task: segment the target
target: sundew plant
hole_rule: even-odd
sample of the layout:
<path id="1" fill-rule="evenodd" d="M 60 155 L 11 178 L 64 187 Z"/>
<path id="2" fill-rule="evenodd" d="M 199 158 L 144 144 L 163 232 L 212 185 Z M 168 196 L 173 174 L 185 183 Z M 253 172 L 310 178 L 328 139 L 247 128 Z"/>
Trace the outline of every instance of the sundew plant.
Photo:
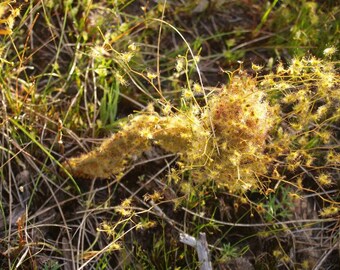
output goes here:
<path id="1" fill-rule="evenodd" d="M 270 161 L 263 153 L 268 132 L 272 125 L 273 116 L 269 104 L 265 101 L 264 92 L 258 89 L 255 80 L 242 73 L 231 78 L 231 83 L 212 94 L 205 106 L 199 106 L 190 89 L 184 89 L 186 105 L 184 109 L 178 109 L 174 112 L 170 111 L 165 115 L 161 115 L 155 112 L 152 107 L 146 112 L 132 116 L 129 122 L 122 124 L 121 130 L 108 139 L 97 149 L 85 155 L 71 159 L 64 163 L 67 169 L 75 176 L 89 178 L 99 177 L 106 178 L 116 174 L 121 175 L 131 163 L 132 156 L 138 155 L 156 145 L 168 152 L 178 154 L 180 159 L 182 173 L 186 171 L 192 174 L 195 182 L 208 185 L 212 181 L 222 188 L 226 188 L 232 192 L 243 192 L 258 187 L 256 177 L 266 172 L 266 164 Z"/>
<path id="2" fill-rule="evenodd" d="M 296 58 L 286 69 L 280 63 L 275 72 L 258 79 L 252 79 L 242 71 L 230 77 L 230 83 L 213 92 L 204 106 L 198 105 L 193 91 L 186 89 L 182 90 L 186 105 L 184 109 L 168 110 L 166 115 L 156 113 L 152 106 L 145 112 L 137 114 L 121 126 L 121 130 L 108 139 L 97 149 L 85 155 L 71 159 L 64 163 L 67 169 L 75 176 L 87 178 L 107 178 L 113 175 L 121 175 L 131 163 L 132 156 L 139 155 L 155 144 L 168 152 L 178 154 L 181 161 L 181 170 L 191 172 L 196 182 L 208 185 L 213 181 L 221 188 L 226 188 L 231 192 L 244 192 L 258 188 L 269 189 L 261 181 L 261 176 L 271 177 L 266 174 L 269 167 L 275 167 L 276 179 L 280 181 L 278 169 L 293 172 L 299 169 L 306 171 L 293 180 L 303 190 L 302 177 L 312 171 L 319 184 L 326 185 L 336 184 L 335 173 L 331 171 L 339 161 L 339 156 L 335 136 L 332 132 L 339 121 L 339 83 L 333 63 L 328 59 L 330 48 L 324 51 L 327 58 L 323 60 L 314 57 Z"/>

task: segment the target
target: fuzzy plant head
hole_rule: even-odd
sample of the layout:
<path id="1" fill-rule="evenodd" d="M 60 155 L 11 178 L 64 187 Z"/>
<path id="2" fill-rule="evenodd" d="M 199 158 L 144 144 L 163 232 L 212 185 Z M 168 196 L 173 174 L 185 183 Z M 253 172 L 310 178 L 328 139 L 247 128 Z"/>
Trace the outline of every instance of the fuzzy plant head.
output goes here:
<path id="1" fill-rule="evenodd" d="M 265 173 L 268 160 L 263 153 L 268 133 L 272 125 L 272 114 L 270 106 L 265 100 L 265 94 L 256 87 L 256 80 L 245 75 L 232 77 L 229 85 L 222 88 L 218 94 L 209 100 L 206 113 L 211 119 L 214 129 L 216 148 L 211 157 L 208 168 L 205 172 L 206 176 L 216 182 L 218 186 L 222 186 L 227 188 L 232 192 L 244 191 L 258 186 L 257 177 Z"/>
<path id="2" fill-rule="evenodd" d="M 222 145 L 226 148 L 240 151 L 253 152 L 252 148 L 260 149 L 264 146 L 268 131 L 272 125 L 270 108 L 268 104 L 264 99 L 264 92 L 260 91 L 256 86 L 256 81 L 246 76 L 241 77 L 235 76 L 229 86 L 223 87 L 218 95 L 212 98 L 209 103 L 211 116 L 216 135 Z"/>

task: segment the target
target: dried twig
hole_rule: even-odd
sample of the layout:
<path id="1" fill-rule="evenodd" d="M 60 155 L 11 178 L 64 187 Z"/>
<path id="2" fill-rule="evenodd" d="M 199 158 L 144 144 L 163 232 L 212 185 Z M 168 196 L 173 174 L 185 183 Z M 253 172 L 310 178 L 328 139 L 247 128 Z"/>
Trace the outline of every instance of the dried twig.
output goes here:
<path id="1" fill-rule="evenodd" d="M 212 270 L 212 265 L 209 259 L 209 251 L 205 233 L 200 233 L 199 235 L 199 239 L 194 238 L 194 237 L 184 233 L 180 233 L 180 241 L 183 243 L 195 248 L 197 251 L 200 264 L 200 269 L 203 270 Z"/>

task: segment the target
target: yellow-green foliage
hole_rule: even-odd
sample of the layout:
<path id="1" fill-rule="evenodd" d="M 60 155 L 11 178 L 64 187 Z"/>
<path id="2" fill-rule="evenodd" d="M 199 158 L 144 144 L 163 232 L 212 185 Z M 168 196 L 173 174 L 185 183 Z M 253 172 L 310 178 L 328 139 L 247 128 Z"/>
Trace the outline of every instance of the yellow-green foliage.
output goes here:
<path id="1" fill-rule="evenodd" d="M 273 132 L 271 143 L 267 146 L 274 155 L 284 161 L 279 164 L 292 172 L 302 168 L 305 172 L 312 170 L 313 174 L 317 174 L 315 179 L 320 179 L 319 184 L 324 185 L 334 183 L 330 174 L 325 181 L 324 170 L 332 170 L 339 166 L 339 161 L 335 158 L 339 154 L 336 152 L 339 148 L 337 136 L 340 117 L 340 99 L 339 78 L 333 63 L 329 60 L 323 60 L 312 57 L 305 57 L 300 59 L 294 59 L 289 67 L 285 68 L 281 65 L 279 65 L 275 74 L 273 73 L 266 76 L 261 83 L 261 87 L 270 92 L 276 105 L 276 112 L 277 118 L 275 132 Z M 336 51 L 333 47 L 324 51 L 325 57 L 330 57 L 330 51 L 334 53 Z M 301 178 L 297 178 L 297 183 L 301 188 Z"/>
<path id="2" fill-rule="evenodd" d="M 196 182 L 205 182 L 213 179 L 219 186 L 227 187 L 231 191 L 238 192 L 247 190 L 256 186 L 256 174 L 262 174 L 266 172 L 266 163 L 267 159 L 262 153 L 264 149 L 267 133 L 271 126 L 270 106 L 263 100 L 264 94 L 256 88 L 256 81 L 246 76 L 240 77 L 234 76 L 229 87 L 224 87 L 208 101 L 207 105 L 201 108 L 201 113 L 194 106 L 190 109 L 162 116 L 153 111 L 134 116 L 126 125 L 122 126 L 121 130 L 108 139 L 97 149 L 87 154 L 71 159 L 64 164 L 74 175 L 89 178 L 97 177 L 106 178 L 113 174 L 119 174 L 123 172 L 132 160 L 132 156 L 137 156 L 155 144 L 167 151 L 178 154 L 183 164 L 181 169 L 191 172 Z"/>
<path id="3" fill-rule="evenodd" d="M 340 94 L 336 73 L 332 63 L 312 57 L 310 58 L 294 59 L 288 69 L 279 64 L 276 72 L 265 76 L 260 82 L 240 72 L 237 76 L 233 76 L 229 85 L 223 87 L 209 97 L 206 105 L 199 108 L 192 95 L 186 95 L 187 108 L 176 113 L 169 112 L 162 116 L 152 110 L 135 115 L 128 123 L 122 126 L 121 130 L 105 141 L 98 149 L 76 158 L 72 158 L 64 164 L 74 175 L 89 178 L 97 177 L 106 178 L 112 175 L 121 175 L 131 163 L 133 156 L 138 156 L 156 144 L 168 152 L 177 153 L 181 161 L 180 171 L 189 171 L 196 183 L 206 183 L 213 180 L 217 186 L 237 193 L 260 187 L 258 179 L 267 173 L 267 165 L 283 166 L 291 172 L 302 167 L 307 169 L 322 165 L 318 170 L 312 169 L 321 175 L 316 177 L 321 185 L 332 185 L 332 174 L 325 174 L 324 169 L 333 166 L 338 154 L 331 145 L 337 141 L 332 133 L 332 124 L 340 118 L 339 104 Z M 283 180 L 276 169 L 274 179 Z M 272 102 L 271 107 L 266 100 L 265 93 L 269 93 L 267 98 Z"/>
<path id="4" fill-rule="evenodd" d="M 14 25 L 15 18 L 19 16 L 20 12 L 20 8 L 14 8 L 10 5 L 12 1 L 3 1 L 0 5 L 0 35 L 8 35 L 12 34 L 12 30 Z"/>
<path id="5" fill-rule="evenodd" d="M 339 44 L 339 28 L 340 24 L 339 17 L 340 7 L 338 1 L 315 1 L 303 0 L 301 1 L 289 0 L 279 1 L 281 5 L 276 5 L 275 9 L 271 11 L 271 15 L 266 25 L 270 27 L 272 32 L 277 34 L 274 38 L 270 40 L 270 43 L 275 43 L 278 49 L 284 47 L 295 55 L 304 55 L 306 52 L 306 48 L 314 55 L 321 57 L 324 49 L 327 46 Z M 334 59 L 339 59 L 339 54 L 334 55 Z"/>

